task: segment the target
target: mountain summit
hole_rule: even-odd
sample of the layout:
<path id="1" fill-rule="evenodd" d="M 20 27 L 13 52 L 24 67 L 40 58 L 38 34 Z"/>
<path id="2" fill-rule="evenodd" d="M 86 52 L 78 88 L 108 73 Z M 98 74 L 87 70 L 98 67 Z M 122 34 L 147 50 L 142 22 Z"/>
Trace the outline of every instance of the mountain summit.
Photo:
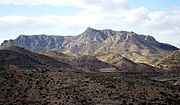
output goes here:
<path id="1" fill-rule="evenodd" d="M 5 41 L 2 44 L 2 46 L 10 45 L 14 45 L 23 47 L 29 50 L 37 52 L 45 50 L 55 50 L 62 53 L 70 54 L 78 56 L 85 55 L 93 55 L 111 53 L 115 53 L 120 54 L 125 57 L 130 59 L 133 61 L 153 64 L 158 60 L 178 49 L 178 48 L 168 44 L 158 42 L 154 37 L 147 35 L 140 35 L 133 32 L 125 31 L 115 31 L 108 29 L 103 30 L 99 30 L 88 27 L 82 34 L 75 36 L 60 36 L 34 35 L 30 36 L 22 35 L 17 38 L 18 39 Z"/>

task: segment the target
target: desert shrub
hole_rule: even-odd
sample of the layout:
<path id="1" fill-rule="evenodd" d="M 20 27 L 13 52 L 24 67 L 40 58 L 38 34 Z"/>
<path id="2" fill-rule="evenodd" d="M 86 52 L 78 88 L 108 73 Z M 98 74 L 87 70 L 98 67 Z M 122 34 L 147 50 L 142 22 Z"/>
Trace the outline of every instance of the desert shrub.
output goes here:
<path id="1" fill-rule="evenodd" d="M 135 82 L 131 80 L 128 80 L 127 83 L 128 90 L 135 86 Z"/>

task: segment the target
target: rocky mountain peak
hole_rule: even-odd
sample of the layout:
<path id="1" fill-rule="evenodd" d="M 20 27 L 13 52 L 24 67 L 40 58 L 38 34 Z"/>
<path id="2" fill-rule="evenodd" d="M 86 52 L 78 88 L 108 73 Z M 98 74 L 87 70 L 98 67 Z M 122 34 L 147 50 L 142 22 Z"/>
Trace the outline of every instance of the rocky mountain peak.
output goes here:
<path id="1" fill-rule="evenodd" d="M 98 30 L 88 27 L 80 36 L 76 36 L 81 39 L 83 40 L 81 41 L 88 41 L 86 40 L 93 41 L 101 42 L 108 38 L 107 34 L 103 33 L 103 31 L 102 30 Z"/>
<path id="2" fill-rule="evenodd" d="M 84 31 L 95 31 L 97 29 L 94 29 L 90 27 L 89 27 Z"/>
<path id="3" fill-rule="evenodd" d="M 105 37 L 113 36 L 118 32 L 110 29 L 99 30 L 95 29 L 94 29 L 90 27 L 89 27 L 81 34 L 86 35 L 91 35 L 92 36 L 101 34 L 101 36 L 107 36 Z M 123 31 L 121 32 L 125 32 L 127 31 Z M 122 31 L 117 31 L 120 32 Z"/>
<path id="4" fill-rule="evenodd" d="M 94 36 L 96 33 L 96 35 L 102 32 L 100 31 L 102 30 L 99 30 L 88 27 L 82 34 L 85 35 L 89 35 Z"/>

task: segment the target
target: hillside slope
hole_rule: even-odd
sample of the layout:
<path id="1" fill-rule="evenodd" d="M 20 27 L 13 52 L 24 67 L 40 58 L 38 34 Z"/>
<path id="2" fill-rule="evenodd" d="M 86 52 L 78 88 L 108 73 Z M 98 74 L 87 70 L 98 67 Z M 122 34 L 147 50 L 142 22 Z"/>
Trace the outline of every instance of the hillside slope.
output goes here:
<path id="1" fill-rule="evenodd" d="M 162 60 L 158 62 L 157 63 L 156 65 L 161 68 L 165 69 L 165 70 L 173 72 L 177 72 L 180 73 L 180 50 L 178 50 L 172 53 L 168 56 L 166 57 Z"/>
<path id="2" fill-rule="evenodd" d="M 36 67 L 44 65 L 44 66 L 53 67 L 68 68 L 72 67 L 68 64 L 62 61 L 59 61 L 44 55 L 36 53 L 34 53 L 23 48 L 22 48 L 15 46 L 6 46 L 2 48 L 1 47 L 0 53 L 0 57 L 1 63 L 0 61 L 1 66 L 3 65 L 8 66 L 9 64 L 13 64 L 19 66 L 25 66 Z"/>
<path id="3" fill-rule="evenodd" d="M 15 104 L 18 105 L 26 105 L 24 104 L 33 105 L 41 105 L 48 104 L 53 105 L 57 104 L 80 105 L 98 105 L 96 104 L 105 105 L 128 105 L 157 104 L 180 105 L 180 95 L 179 86 L 173 86 L 153 81 L 153 82 L 145 78 L 140 78 L 138 75 L 138 78 L 119 75 L 115 76 L 116 75 L 94 73 L 80 72 L 76 72 L 72 70 L 60 69 L 55 70 L 51 68 L 52 69 L 46 69 L 40 68 L 34 69 L 8 68 L 4 68 L 0 66 L 0 104 L 7 105 Z"/>
<path id="4" fill-rule="evenodd" d="M 135 72 L 140 73 L 158 73 L 162 72 L 162 70 L 146 64 L 140 63 L 136 63 L 124 57 L 119 54 L 114 53 L 110 53 L 108 54 L 104 54 L 95 56 L 100 60 L 108 63 L 109 63 L 116 66 L 119 70 L 121 72 L 132 72 L 137 73 Z"/>

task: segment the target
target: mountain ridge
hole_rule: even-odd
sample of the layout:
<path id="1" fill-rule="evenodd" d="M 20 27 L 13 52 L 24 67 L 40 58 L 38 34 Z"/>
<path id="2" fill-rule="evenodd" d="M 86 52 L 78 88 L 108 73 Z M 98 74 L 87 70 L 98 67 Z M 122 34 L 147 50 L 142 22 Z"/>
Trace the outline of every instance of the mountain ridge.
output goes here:
<path id="1" fill-rule="evenodd" d="M 47 35 L 41 34 L 43 35 L 21 35 L 16 38 L 17 39 L 11 40 L 13 39 L 7 40 L 5 40 L 1 45 L 1 46 L 12 45 L 13 45 L 26 48 L 27 49 L 34 52 L 38 52 L 48 49 L 57 48 L 55 47 L 60 47 L 64 44 L 70 39 L 74 36 L 59 36 L 51 35 Z"/>
<path id="2" fill-rule="evenodd" d="M 54 50 L 63 53 L 71 55 L 75 55 L 79 56 L 84 55 L 93 55 L 111 53 L 117 53 L 133 61 L 138 62 L 147 63 L 153 65 L 158 59 L 162 59 L 165 56 L 176 50 L 180 49 L 176 47 L 169 44 L 161 43 L 157 41 L 154 37 L 147 35 L 148 36 L 142 35 L 140 35 L 133 32 L 125 31 L 116 31 L 109 29 L 99 30 L 88 27 L 82 34 L 75 36 L 49 36 L 45 35 L 35 36 L 20 36 L 14 40 L 4 41 L 5 42 L 1 44 L 1 46 L 12 45 L 23 47 L 31 51 L 38 52 L 40 52 L 46 50 Z"/>

